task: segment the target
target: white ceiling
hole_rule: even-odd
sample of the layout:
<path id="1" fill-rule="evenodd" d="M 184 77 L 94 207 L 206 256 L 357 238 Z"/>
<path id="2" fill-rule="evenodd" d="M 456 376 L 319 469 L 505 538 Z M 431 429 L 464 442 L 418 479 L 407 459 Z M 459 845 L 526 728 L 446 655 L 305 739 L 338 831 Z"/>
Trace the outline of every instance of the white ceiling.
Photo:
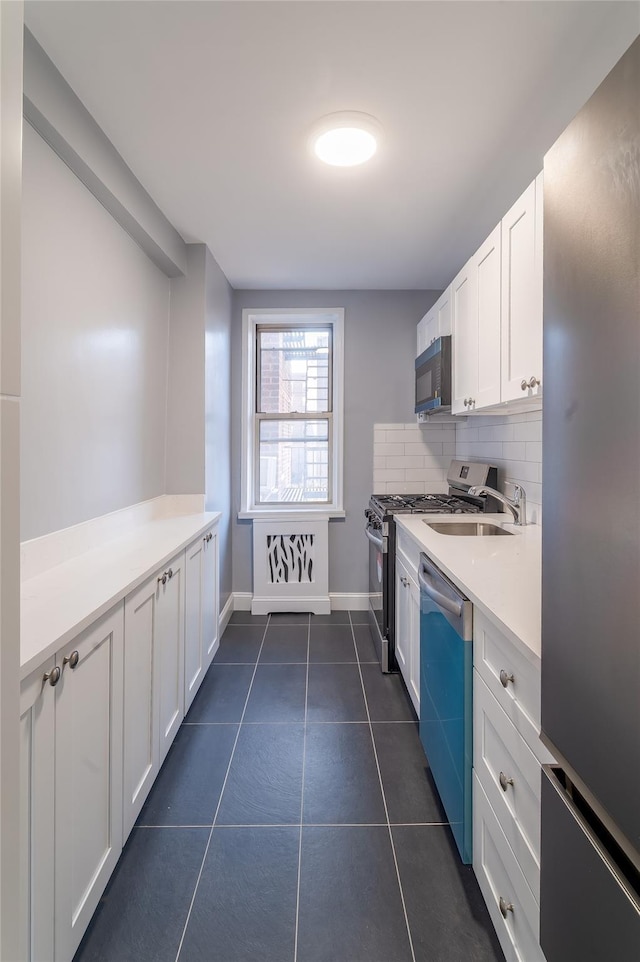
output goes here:
<path id="1" fill-rule="evenodd" d="M 205 242 L 235 288 L 442 289 L 543 165 L 543 154 L 640 31 L 640 2 L 440 2 L 389 0 L 385 2 L 239 2 L 152 2 L 60 2 L 26 2 L 25 22 L 170 221 L 188 242 Z M 376 158 L 363 168 L 327 168 L 312 158 L 305 147 L 309 125 L 326 113 L 344 109 L 364 111 L 377 117 L 385 129 L 385 143 Z"/>

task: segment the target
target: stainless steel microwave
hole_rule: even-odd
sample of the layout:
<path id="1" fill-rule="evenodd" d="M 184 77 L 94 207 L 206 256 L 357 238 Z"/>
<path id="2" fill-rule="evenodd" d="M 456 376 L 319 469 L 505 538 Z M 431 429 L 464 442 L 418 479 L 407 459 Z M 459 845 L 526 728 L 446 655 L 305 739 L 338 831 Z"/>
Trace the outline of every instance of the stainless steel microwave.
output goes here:
<path id="1" fill-rule="evenodd" d="M 447 335 L 436 339 L 415 361 L 415 413 L 432 413 L 451 410 L 451 336 Z"/>

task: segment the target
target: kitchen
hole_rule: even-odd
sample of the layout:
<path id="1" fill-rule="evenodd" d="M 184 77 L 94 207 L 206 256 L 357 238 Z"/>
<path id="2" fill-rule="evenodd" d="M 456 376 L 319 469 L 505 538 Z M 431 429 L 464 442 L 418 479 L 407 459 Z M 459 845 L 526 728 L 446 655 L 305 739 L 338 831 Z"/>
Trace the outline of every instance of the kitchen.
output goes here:
<path id="1" fill-rule="evenodd" d="M 59 127 L 48 131 L 47 141 L 77 175 L 77 160 L 63 152 L 70 147 L 85 164 L 92 160 L 97 181 L 90 188 L 114 217 L 114 198 L 123 205 L 122 171 L 97 128 L 91 131 L 93 153 L 83 154 L 63 102 L 56 103 L 49 67 L 28 41 L 24 58 L 38 69 L 25 72 L 24 258 L 22 448 L 22 541 L 28 541 L 161 495 L 196 497 L 207 490 L 209 510 L 220 513 L 217 536 L 220 550 L 220 612 L 249 607 L 252 585 L 252 523 L 240 518 L 242 420 L 239 399 L 242 311 L 337 306 L 345 310 L 346 407 L 343 520 L 329 524 L 329 589 L 335 610 L 358 610 L 367 591 L 362 513 L 371 492 L 376 423 L 385 436 L 412 421 L 410 366 L 415 355 L 415 326 L 454 273 L 540 168 L 542 155 L 533 153 L 505 188 L 508 201 L 493 206 L 470 236 L 458 241 L 465 253 L 457 259 L 450 253 L 450 275 L 442 269 L 432 292 L 412 290 L 410 284 L 380 293 L 372 280 L 359 282 L 368 292 L 356 291 L 337 270 L 298 293 L 292 260 L 288 275 L 272 264 L 272 283 L 257 273 L 253 284 L 235 275 L 234 292 L 211 254 L 199 244 L 180 250 L 181 238 L 148 202 L 129 192 L 128 232 L 146 252 L 153 269 L 127 250 L 78 193 L 78 187 L 41 138 L 48 117 L 57 116 Z M 431 448 L 429 484 L 442 491 L 448 463 L 454 457 L 516 463 L 522 473 L 505 477 L 523 482 L 534 515 L 539 472 L 540 419 L 534 413 L 502 423 L 470 419 L 451 428 L 405 428 L 424 431 Z M 637 34 L 634 5 L 622 5 L 606 63 L 591 67 L 595 74 L 569 111 L 540 149 L 544 153 Z M 82 283 L 77 284 L 78 304 L 69 301 L 65 280 L 70 270 L 105 302 L 105 315 L 123 319 L 112 331 L 98 317 L 79 340 L 73 327 L 84 309 Z M 9 363 L 15 346 L 6 335 L 3 312 L 3 411 L 8 412 L 2 444 L 12 444 L 11 415 L 20 386 L 10 377 L 21 365 Z M 3 678 L 18 675 L 6 637 L 11 637 L 10 572 L 3 584 Z M 3 482 L 3 559 L 16 539 L 16 511 L 8 496 L 16 479 Z M 71 347 L 87 366 L 93 381 L 81 385 L 92 404 L 78 405 Z M 8 791 L 2 810 L 3 841 L 12 837 L 12 793 Z M 129 300 L 120 301 L 108 284 L 110 270 L 124 277 Z M 54 59 L 63 56 L 53 14 L 47 52 Z M 3 729 L 9 766 L 12 756 L 7 708 L 15 694 L 3 700 Z M 138 299 L 145 325 L 126 323 L 132 296 Z M 166 316 L 180 321 L 159 332 L 148 321 L 153 312 Z M 416 484 L 409 465 L 386 466 L 377 470 L 402 472 L 404 487 Z M 172 164 L 179 138 L 167 143 L 161 127 L 157 131 Z M 385 358 L 385 385 L 372 379 L 382 351 Z M 35 4 L 31 15 L 34 31 L 44 13 Z M 73 44 L 73 23 L 65 22 L 65 31 Z M 411 457 L 392 450 L 377 457 Z M 381 203 L 380 219 L 394 214 Z M 520 457 L 506 445 L 524 445 Z M 397 473 L 382 483 L 389 486 L 399 481 Z M 3 888 L 3 909 L 12 915 Z M 161 375 L 168 358 L 168 383 Z M 432 431 L 447 440 L 428 440 Z M 3 291 L 8 268 L 3 259 Z M 163 262 L 164 277 L 153 272 Z M 107 30 L 97 20 L 93 31 Z M 49 235 L 42 233 L 46 213 Z"/>

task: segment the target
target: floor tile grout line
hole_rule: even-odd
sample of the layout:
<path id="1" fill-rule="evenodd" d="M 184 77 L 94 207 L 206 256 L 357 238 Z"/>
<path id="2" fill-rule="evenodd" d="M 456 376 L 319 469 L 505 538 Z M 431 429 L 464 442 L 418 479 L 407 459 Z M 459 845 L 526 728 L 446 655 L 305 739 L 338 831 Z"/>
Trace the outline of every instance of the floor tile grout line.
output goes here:
<path id="1" fill-rule="evenodd" d="M 215 829 L 282 828 L 300 829 L 300 823 L 296 822 L 280 823 L 224 823 L 216 822 Z M 353 822 L 344 822 L 326 823 L 320 822 L 302 823 L 302 828 L 324 828 L 361 827 L 365 828 L 374 827 L 388 828 L 387 821 L 371 823 Z M 178 825 L 169 824 L 165 825 L 136 825 L 135 829 L 155 830 L 174 829 L 211 829 L 211 824 L 200 825 L 196 824 Z M 432 822 L 390 822 L 391 827 L 442 827 L 450 825 L 445 821 L 436 821 Z"/>
<path id="2" fill-rule="evenodd" d="M 369 725 L 368 720 L 336 720 L 332 721 L 310 720 L 308 725 Z M 296 721 L 242 721 L 243 726 L 274 725 L 297 725 L 304 724 L 304 722 Z M 218 722 L 188 722 L 184 721 L 182 725 L 195 727 L 239 725 L 240 721 Z M 371 722 L 372 725 L 409 725 L 416 726 L 418 722 L 411 720 L 375 720 Z"/>
<path id="3" fill-rule="evenodd" d="M 403 889 L 391 826 L 386 798 L 372 726 L 367 697 L 355 639 L 355 632 L 352 625 L 352 633 L 354 646 L 358 660 L 358 667 L 369 728 L 370 735 L 382 796 L 388 833 L 395 867 L 402 907 L 404 915 L 412 960 L 416 962 L 415 952 L 407 912 Z"/>
<path id="4" fill-rule="evenodd" d="M 305 696 L 304 724 L 303 745 L 302 772 L 301 801 L 300 806 L 299 848 L 298 859 L 295 926 L 294 947 L 294 962 L 297 962 L 298 946 L 299 922 L 300 892 L 302 848 L 305 773 L 306 759 L 306 748 L 307 726 L 310 650 L 311 628 L 311 616 L 309 616 L 307 642 L 307 654 Z"/>
<path id="5" fill-rule="evenodd" d="M 233 760 L 243 721 L 247 708 L 258 666 L 259 659 L 265 639 L 270 619 L 270 614 L 265 625 L 261 645 L 255 663 L 240 722 L 237 731 L 214 815 L 212 824 L 193 892 L 176 955 L 175 962 L 179 962 L 180 955 L 200 882 L 211 843 L 224 792 Z"/>

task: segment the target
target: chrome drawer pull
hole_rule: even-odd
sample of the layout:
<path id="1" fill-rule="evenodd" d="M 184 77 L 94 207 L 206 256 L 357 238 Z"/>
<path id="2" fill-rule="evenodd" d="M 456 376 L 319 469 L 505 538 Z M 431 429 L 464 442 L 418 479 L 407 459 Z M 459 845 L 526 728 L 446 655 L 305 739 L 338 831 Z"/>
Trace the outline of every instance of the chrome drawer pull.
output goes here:
<path id="1" fill-rule="evenodd" d="M 51 686 L 54 687 L 58 684 L 61 676 L 61 670 L 59 666 L 55 666 L 51 671 L 47 672 L 43 675 L 43 685 L 47 680 Z"/>
<path id="2" fill-rule="evenodd" d="M 509 682 L 514 683 L 515 680 L 514 675 L 509 673 L 503 669 L 499 672 L 499 677 L 501 684 L 506 689 Z"/>
<path id="3" fill-rule="evenodd" d="M 499 781 L 501 788 L 505 793 L 509 785 L 513 786 L 514 782 L 513 778 L 508 778 L 502 770 L 499 774 Z"/>
<path id="4" fill-rule="evenodd" d="M 71 669 L 75 669 L 77 667 L 79 660 L 79 652 L 75 649 L 69 656 L 65 656 L 63 660 L 63 667 L 68 664 Z"/>
<path id="5" fill-rule="evenodd" d="M 506 920 L 508 911 L 514 913 L 514 908 L 513 903 L 507 903 L 503 897 L 499 897 L 499 906 L 501 913 Z"/>

